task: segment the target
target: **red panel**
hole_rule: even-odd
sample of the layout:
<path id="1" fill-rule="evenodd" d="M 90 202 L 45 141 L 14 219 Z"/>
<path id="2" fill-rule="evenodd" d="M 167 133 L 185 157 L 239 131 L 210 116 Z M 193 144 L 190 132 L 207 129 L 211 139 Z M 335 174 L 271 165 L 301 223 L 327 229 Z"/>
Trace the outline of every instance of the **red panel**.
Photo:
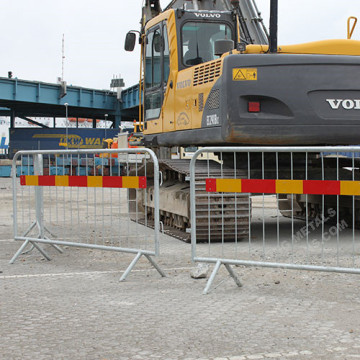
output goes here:
<path id="1" fill-rule="evenodd" d="M 55 186 L 55 176 L 39 176 L 38 178 L 39 186 Z"/>
<path id="2" fill-rule="evenodd" d="M 329 181 L 323 180 L 325 181 L 317 180 L 304 180 L 303 191 L 304 194 L 336 195 L 340 195 L 340 181 Z"/>
<path id="3" fill-rule="evenodd" d="M 103 178 L 103 187 L 114 188 L 122 188 L 122 177 L 120 176 L 106 176 L 104 177 Z"/>
<path id="4" fill-rule="evenodd" d="M 21 185 L 25 186 L 26 184 L 26 179 L 25 175 L 21 175 L 20 178 L 20 185 Z"/>
<path id="5" fill-rule="evenodd" d="M 216 192 L 216 179 L 213 179 L 209 178 L 211 179 L 206 179 L 206 191 L 209 192 Z"/>
<path id="6" fill-rule="evenodd" d="M 69 186 L 74 187 L 87 187 L 87 176 L 69 176 Z"/>
<path id="7" fill-rule="evenodd" d="M 140 176 L 139 179 L 139 188 L 147 188 L 147 178 L 143 176 Z"/>
<path id="8" fill-rule="evenodd" d="M 276 193 L 276 180 L 260 180 L 246 179 L 242 179 L 242 187 L 241 189 L 243 193 L 266 193 L 271 194 Z"/>

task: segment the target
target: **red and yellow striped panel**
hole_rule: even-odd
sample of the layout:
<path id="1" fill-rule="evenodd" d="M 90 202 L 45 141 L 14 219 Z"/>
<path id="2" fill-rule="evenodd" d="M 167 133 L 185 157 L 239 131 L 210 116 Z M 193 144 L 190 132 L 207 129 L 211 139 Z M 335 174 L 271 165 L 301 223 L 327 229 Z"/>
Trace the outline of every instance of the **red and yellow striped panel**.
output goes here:
<path id="1" fill-rule="evenodd" d="M 329 195 L 352 195 L 350 196 L 360 195 L 360 181 L 344 181 L 322 180 L 281 180 L 237 179 L 222 179 L 208 178 L 206 181 L 206 192 L 249 193 L 282 194 L 306 194 Z"/>
<path id="2" fill-rule="evenodd" d="M 142 189 L 147 188 L 147 178 L 143 176 L 67 176 L 53 175 L 47 176 L 39 175 L 22 175 L 20 178 L 20 184 L 24 186 L 55 186 L 78 187 L 93 187 L 116 188 L 127 188 Z"/>

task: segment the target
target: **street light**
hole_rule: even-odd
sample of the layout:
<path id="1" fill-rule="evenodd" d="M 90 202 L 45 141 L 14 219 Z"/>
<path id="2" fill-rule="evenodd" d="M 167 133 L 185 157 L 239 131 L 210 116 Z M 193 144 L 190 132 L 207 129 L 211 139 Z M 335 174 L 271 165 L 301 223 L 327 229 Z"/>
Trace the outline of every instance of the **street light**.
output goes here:
<path id="1" fill-rule="evenodd" d="M 68 103 L 64 103 L 64 105 L 66 109 L 66 148 L 68 151 Z"/>
<path id="2" fill-rule="evenodd" d="M 107 120 L 108 114 L 104 114 L 105 120 L 105 140 L 106 138 L 106 134 L 107 124 Z"/>

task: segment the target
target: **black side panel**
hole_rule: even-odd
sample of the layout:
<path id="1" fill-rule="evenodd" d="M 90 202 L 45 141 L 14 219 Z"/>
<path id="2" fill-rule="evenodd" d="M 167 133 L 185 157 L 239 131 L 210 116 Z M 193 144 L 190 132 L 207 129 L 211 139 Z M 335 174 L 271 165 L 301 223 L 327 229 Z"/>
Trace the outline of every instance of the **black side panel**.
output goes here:
<path id="1" fill-rule="evenodd" d="M 221 88 L 223 103 L 221 112 L 222 124 L 222 132 L 225 143 L 233 143 L 263 145 L 309 145 L 338 144 L 359 144 L 360 138 L 360 57 L 350 56 L 270 54 L 264 55 L 230 55 L 224 61 L 223 79 Z M 257 81 L 239 80 L 234 80 L 234 69 L 257 69 Z M 257 113 L 248 113 L 248 101 L 259 101 L 261 105 L 261 111 Z"/>

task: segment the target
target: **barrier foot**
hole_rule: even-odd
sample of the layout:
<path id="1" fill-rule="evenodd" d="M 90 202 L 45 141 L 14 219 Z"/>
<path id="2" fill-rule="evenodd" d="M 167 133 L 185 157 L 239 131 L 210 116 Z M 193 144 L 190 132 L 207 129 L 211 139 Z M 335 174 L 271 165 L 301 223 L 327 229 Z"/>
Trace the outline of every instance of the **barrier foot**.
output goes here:
<path id="1" fill-rule="evenodd" d="M 9 263 L 12 264 L 15 262 L 18 257 L 23 251 L 28 244 L 29 244 L 29 240 L 26 240 L 21 246 L 10 261 Z"/>
<path id="2" fill-rule="evenodd" d="M 140 252 L 139 252 L 128 267 L 122 276 L 121 275 L 120 281 L 125 281 L 127 277 L 140 258 L 143 254 Z"/>
<path id="3" fill-rule="evenodd" d="M 9 263 L 12 264 L 15 262 L 18 257 L 23 251 L 28 244 L 30 243 L 46 258 L 49 262 L 51 259 L 47 253 L 34 241 L 26 240 L 21 246 L 10 261 Z"/>
<path id="4" fill-rule="evenodd" d="M 127 277 L 134 267 L 141 257 L 142 256 L 144 255 L 152 265 L 159 273 L 162 277 L 166 277 L 166 275 L 164 272 L 150 255 L 139 252 L 128 267 L 122 276 L 121 275 L 120 281 L 125 281 Z"/>
<path id="5" fill-rule="evenodd" d="M 234 271 L 229 264 L 225 264 L 225 266 L 228 271 L 230 275 L 234 280 L 236 284 L 238 287 L 242 287 L 242 284 L 237 276 Z"/>
<path id="6" fill-rule="evenodd" d="M 163 271 L 155 261 L 150 255 L 144 254 L 144 255 L 149 261 L 162 277 L 166 277 L 166 275 Z"/>
<path id="7" fill-rule="evenodd" d="M 204 295 L 208 294 L 210 288 L 218 272 L 221 265 L 221 261 L 219 259 L 216 263 L 216 264 L 211 275 L 203 292 Z"/>

